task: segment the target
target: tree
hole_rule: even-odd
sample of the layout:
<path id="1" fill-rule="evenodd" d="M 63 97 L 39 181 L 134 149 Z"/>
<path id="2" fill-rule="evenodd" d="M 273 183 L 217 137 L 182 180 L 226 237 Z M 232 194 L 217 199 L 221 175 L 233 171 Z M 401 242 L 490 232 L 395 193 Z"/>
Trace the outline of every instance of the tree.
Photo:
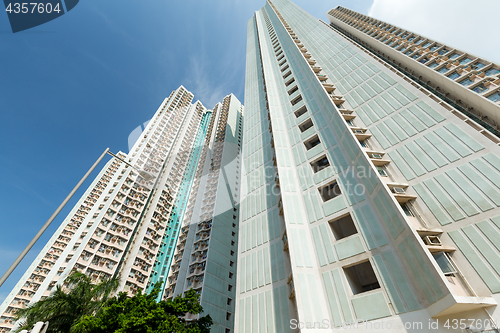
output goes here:
<path id="1" fill-rule="evenodd" d="M 208 333 L 212 324 L 212 318 L 208 315 L 202 317 L 197 320 L 187 321 L 184 318 L 186 314 L 200 314 L 203 310 L 198 300 L 199 295 L 192 289 L 187 292 L 184 297 L 178 296 L 172 300 L 156 302 L 160 289 L 160 284 L 157 284 L 150 294 L 144 294 L 140 291 L 134 296 L 129 298 L 124 291 L 115 297 L 110 299 L 104 307 L 93 316 L 86 316 L 78 325 L 78 331 L 88 333 L 168 333 L 172 332 L 179 333 Z"/>
<path id="2" fill-rule="evenodd" d="M 16 319 L 22 323 L 18 331 L 31 329 L 35 323 L 40 321 L 44 322 L 49 321 L 49 327 L 47 332 L 60 333 L 76 332 L 75 330 L 78 323 L 85 317 L 96 313 L 118 287 L 119 278 L 104 279 L 101 283 L 93 284 L 90 278 L 83 273 L 73 272 L 65 281 L 63 286 L 58 285 L 55 291 L 50 294 L 46 299 L 39 301 L 24 309 L 19 310 L 16 314 Z"/>

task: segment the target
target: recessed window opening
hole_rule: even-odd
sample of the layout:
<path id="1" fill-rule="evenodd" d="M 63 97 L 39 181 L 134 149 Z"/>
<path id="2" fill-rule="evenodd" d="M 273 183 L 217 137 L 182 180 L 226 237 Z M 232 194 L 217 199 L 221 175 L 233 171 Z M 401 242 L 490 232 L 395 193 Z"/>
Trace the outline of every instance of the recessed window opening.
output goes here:
<path id="1" fill-rule="evenodd" d="M 302 100 L 302 96 L 300 95 L 298 96 L 294 99 L 291 102 L 292 106 L 297 104 Z"/>
<path id="2" fill-rule="evenodd" d="M 288 72 L 284 74 L 283 78 L 285 79 L 289 76 L 291 75 L 291 71 L 288 71 Z"/>
<path id="3" fill-rule="evenodd" d="M 410 217 L 414 217 L 415 216 L 411 207 L 406 203 L 402 204 L 401 203 L 401 207 L 406 216 Z"/>
<path id="4" fill-rule="evenodd" d="M 298 110 L 294 112 L 296 117 L 298 118 L 307 112 L 307 110 L 306 106 L 301 107 L 299 110 Z"/>
<path id="5" fill-rule="evenodd" d="M 349 267 L 345 267 L 344 271 L 352 291 L 354 295 L 380 288 L 380 285 L 378 281 L 372 266 L 369 261 L 367 261 Z"/>
<path id="6" fill-rule="evenodd" d="M 282 58 L 283 60 L 284 56 L 285 55 L 281 55 L 281 57 L 277 59 L 277 61 L 281 61 Z"/>
<path id="7" fill-rule="evenodd" d="M 311 165 L 313 169 L 313 172 L 316 173 L 324 169 L 329 166 L 330 166 L 330 164 L 325 154 L 324 156 L 313 162 L 311 162 Z"/>
<path id="8" fill-rule="evenodd" d="M 283 51 L 282 49 L 280 52 L 276 54 L 277 57 L 281 55 L 282 55 Z"/>
<path id="9" fill-rule="evenodd" d="M 339 218 L 335 220 L 329 222 L 331 229 L 336 240 L 339 240 L 348 237 L 357 233 L 357 230 L 354 222 L 350 214 Z"/>
<path id="10" fill-rule="evenodd" d="M 457 271 L 450 258 L 448 254 L 444 252 L 440 252 L 434 253 L 432 254 L 438 265 L 441 269 L 444 275 L 447 276 L 454 276 L 458 272 Z"/>
<path id="11" fill-rule="evenodd" d="M 300 125 L 299 126 L 300 131 L 303 132 L 304 132 L 310 128 L 314 125 L 311 119 L 309 119 Z"/>
<path id="12" fill-rule="evenodd" d="M 298 91 L 298 87 L 296 86 L 295 86 L 289 90 L 288 93 L 290 95 L 291 95 L 297 91 Z"/>
<path id="13" fill-rule="evenodd" d="M 378 172 L 379 175 L 383 177 L 388 177 L 388 174 L 386 168 L 383 166 L 377 166 L 376 168 Z"/>
<path id="14" fill-rule="evenodd" d="M 281 69 L 281 72 L 284 72 L 285 70 L 289 68 L 289 67 L 288 63 L 286 66 Z"/>
<path id="15" fill-rule="evenodd" d="M 342 194 L 341 190 L 337 182 L 335 181 L 334 181 L 320 188 L 319 189 L 320 195 L 321 195 L 324 202 L 328 201 Z"/>
<path id="16" fill-rule="evenodd" d="M 288 86 L 294 82 L 295 82 L 295 80 L 292 76 L 292 80 L 291 78 L 287 83 L 286 81 L 285 85 Z"/>
<path id="17" fill-rule="evenodd" d="M 321 143 L 320 139 L 319 139 L 318 135 L 315 135 L 315 136 L 308 140 L 309 141 L 304 142 L 304 144 L 307 150 L 309 150 L 315 147 Z"/>
<path id="18" fill-rule="evenodd" d="M 279 62 L 279 66 L 281 66 L 287 62 L 287 61 L 285 58 L 280 64 Z"/>

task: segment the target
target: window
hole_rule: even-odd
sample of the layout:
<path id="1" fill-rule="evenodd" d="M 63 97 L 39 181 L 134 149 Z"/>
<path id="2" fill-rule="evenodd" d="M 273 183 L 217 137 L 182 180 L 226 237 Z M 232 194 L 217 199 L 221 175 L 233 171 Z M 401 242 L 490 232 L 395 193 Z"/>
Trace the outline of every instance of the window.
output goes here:
<path id="1" fill-rule="evenodd" d="M 479 85 L 471 89 L 477 93 L 481 93 L 487 90 L 489 88 L 486 88 L 483 84 L 479 84 Z"/>
<path id="2" fill-rule="evenodd" d="M 406 204 L 401 204 L 401 207 L 406 216 L 410 217 L 414 217 L 415 216 L 411 208 L 408 204 L 404 203 Z"/>
<path id="3" fill-rule="evenodd" d="M 484 64 L 480 62 L 477 62 L 471 65 L 471 69 L 476 70 L 480 69 L 486 66 L 484 65 L 486 64 Z"/>
<path id="4" fill-rule="evenodd" d="M 300 94 L 299 96 L 292 100 L 291 102 L 292 106 L 296 105 L 297 104 L 302 100 L 302 96 Z"/>
<path id="5" fill-rule="evenodd" d="M 459 82 L 462 85 L 466 86 L 470 85 L 475 81 L 473 81 L 469 78 L 467 78 Z"/>
<path id="6" fill-rule="evenodd" d="M 367 140 L 362 140 L 364 141 L 359 141 L 360 145 L 364 148 L 370 148 L 369 144 L 368 144 Z"/>
<path id="7" fill-rule="evenodd" d="M 228 287 L 228 291 L 232 291 L 232 288 L 233 286 L 229 284 Z"/>
<path id="8" fill-rule="evenodd" d="M 289 67 L 288 63 L 286 66 L 281 69 L 281 73 L 282 72 L 289 68 Z"/>
<path id="9" fill-rule="evenodd" d="M 462 65 L 463 65 L 467 64 L 473 60 L 467 57 L 462 59 L 458 62 Z"/>
<path id="10" fill-rule="evenodd" d="M 325 202 L 338 196 L 342 194 L 339 186 L 336 180 L 318 189 L 322 198 Z"/>
<path id="11" fill-rule="evenodd" d="M 456 71 L 451 74 L 447 76 L 449 77 L 449 78 L 453 80 L 454 80 L 459 77 L 462 76 L 457 72 Z"/>
<path id="12" fill-rule="evenodd" d="M 295 86 L 289 90 L 288 93 L 290 95 L 291 95 L 297 91 L 298 91 L 298 87 L 296 86 Z"/>
<path id="13" fill-rule="evenodd" d="M 449 56 L 449 59 L 453 60 L 459 57 L 461 55 L 457 53 L 453 53 L 453 54 Z"/>
<path id="14" fill-rule="evenodd" d="M 296 117 L 297 117 L 297 118 L 301 116 L 307 112 L 307 110 L 306 106 L 304 106 L 302 107 L 296 111 L 294 112 Z"/>
<path id="15" fill-rule="evenodd" d="M 388 177 L 388 174 L 384 166 L 376 166 L 376 168 L 378 172 L 379 175 L 383 177 Z"/>
<path id="16" fill-rule="evenodd" d="M 230 252 L 231 257 L 232 256 L 234 256 L 234 252 L 232 249 Z"/>
<path id="17" fill-rule="evenodd" d="M 309 119 L 300 125 L 298 126 L 301 132 L 304 132 L 310 128 L 313 127 L 313 123 L 311 119 L 309 117 Z"/>
<path id="18" fill-rule="evenodd" d="M 429 61 L 430 60 L 426 57 L 425 57 L 421 59 L 420 58 L 420 63 L 425 63 Z"/>
<path id="19" fill-rule="evenodd" d="M 423 43 L 422 47 L 425 48 L 431 45 L 433 43 L 429 42 L 428 42 L 424 44 Z"/>
<path id="20" fill-rule="evenodd" d="M 438 49 L 440 46 L 436 45 L 434 47 L 433 45 L 430 49 L 430 51 L 434 51 Z"/>
<path id="21" fill-rule="evenodd" d="M 438 253 L 433 253 L 433 256 L 439 266 L 444 274 L 448 276 L 448 275 L 452 276 L 458 272 L 456 270 L 448 255 L 444 252 L 436 252 Z"/>
<path id="22" fill-rule="evenodd" d="M 449 50 L 445 48 L 444 48 L 438 51 L 439 56 L 440 55 L 444 55 L 444 54 L 449 52 L 451 50 Z"/>
<path id="23" fill-rule="evenodd" d="M 339 240 L 348 237 L 357 233 L 357 230 L 353 220 L 350 214 L 342 217 L 335 220 L 329 222 L 331 229 L 336 240 Z"/>
<path id="24" fill-rule="evenodd" d="M 230 261 L 230 267 L 233 267 L 234 265 L 234 261 Z"/>
<path id="25" fill-rule="evenodd" d="M 309 141 L 304 142 L 304 144 L 307 150 L 309 150 L 315 147 L 321 143 L 321 142 L 318 136 L 316 134 L 315 136 L 308 140 Z"/>
<path id="26" fill-rule="evenodd" d="M 289 71 L 285 74 L 284 74 L 283 78 L 285 79 L 286 78 L 290 75 L 291 75 L 291 71 Z"/>
<path id="27" fill-rule="evenodd" d="M 284 84 L 287 86 L 288 86 L 294 82 L 295 82 L 295 79 L 293 78 Z"/>
<path id="28" fill-rule="evenodd" d="M 430 64 L 429 65 L 430 68 L 434 68 L 438 66 L 438 63 L 435 61 L 434 61 Z"/>
<path id="29" fill-rule="evenodd" d="M 438 72 L 440 73 L 444 73 L 448 72 L 449 69 L 446 67 L 446 64 L 445 66 L 439 69 Z"/>
<path id="30" fill-rule="evenodd" d="M 226 320 L 230 320 L 231 316 L 231 313 L 227 312 L 226 315 Z"/>
<path id="31" fill-rule="evenodd" d="M 491 76 L 496 74 L 500 72 L 500 70 L 499 70 L 495 68 L 491 68 L 485 71 L 485 73 L 486 76 Z"/>
<path id="32" fill-rule="evenodd" d="M 323 156 L 317 160 L 311 163 L 312 169 L 313 167 L 313 172 L 316 173 L 324 169 L 329 166 L 330 166 L 329 162 L 325 154 L 324 156 Z"/>
<path id="33" fill-rule="evenodd" d="M 233 277 L 233 273 L 231 272 L 230 271 L 228 275 L 230 279 Z"/>
<path id="34" fill-rule="evenodd" d="M 344 271 L 352 291 L 354 295 L 380 288 L 378 281 L 372 266 L 369 261 L 366 261 L 349 267 L 345 267 Z"/>
<path id="35" fill-rule="evenodd" d="M 227 305 L 231 305 L 232 301 L 231 297 L 230 299 L 229 297 L 227 300 Z"/>
<path id="36" fill-rule="evenodd" d="M 487 97 L 488 99 L 494 102 L 499 102 L 500 100 L 500 94 L 498 91 L 492 94 Z"/>

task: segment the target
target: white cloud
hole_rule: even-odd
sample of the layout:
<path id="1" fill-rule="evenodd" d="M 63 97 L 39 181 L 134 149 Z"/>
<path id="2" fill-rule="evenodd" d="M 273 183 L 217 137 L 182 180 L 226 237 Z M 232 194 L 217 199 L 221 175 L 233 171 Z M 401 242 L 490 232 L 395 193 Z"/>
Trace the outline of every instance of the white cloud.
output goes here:
<path id="1" fill-rule="evenodd" d="M 498 12 L 500 12 L 500 2 L 496 0 L 476 0 L 472 2 L 468 0 L 375 0 L 369 11 L 368 15 L 380 20 L 384 21 L 437 41 L 495 62 L 500 63 L 500 43 L 496 42 L 496 37 L 500 31 L 498 27 Z"/>

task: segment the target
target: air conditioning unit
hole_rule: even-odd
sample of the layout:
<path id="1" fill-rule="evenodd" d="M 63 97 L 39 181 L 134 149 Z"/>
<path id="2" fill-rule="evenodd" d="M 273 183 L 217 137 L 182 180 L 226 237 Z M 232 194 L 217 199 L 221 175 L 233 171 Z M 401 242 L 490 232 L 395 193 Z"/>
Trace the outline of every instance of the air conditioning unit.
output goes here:
<path id="1" fill-rule="evenodd" d="M 394 193 L 399 194 L 405 194 L 405 189 L 400 187 L 393 187 L 393 189 Z"/>
<path id="2" fill-rule="evenodd" d="M 425 236 L 423 239 L 423 240 L 426 245 L 441 246 L 442 244 L 440 238 L 437 236 Z"/>

